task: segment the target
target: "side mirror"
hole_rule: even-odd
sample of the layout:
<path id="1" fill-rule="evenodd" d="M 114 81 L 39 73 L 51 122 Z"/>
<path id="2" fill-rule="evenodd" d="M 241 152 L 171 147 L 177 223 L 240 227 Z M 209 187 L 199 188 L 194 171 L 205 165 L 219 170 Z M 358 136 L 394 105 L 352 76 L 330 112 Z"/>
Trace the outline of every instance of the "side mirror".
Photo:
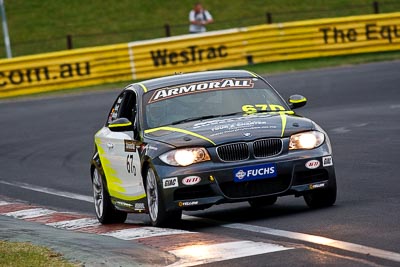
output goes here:
<path id="1" fill-rule="evenodd" d="M 304 96 L 300 95 L 293 95 L 289 97 L 288 101 L 290 108 L 295 109 L 302 107 L 307 103 L 307 100 Z"/>
<path id="2" fill-rule="evenodd" d="M 115 120 L 108 125 L 108 128 L 112 131 L 116 132 L 129 131 L 133 130 L 134 126 L 133 126 L 132 122 L 125 118 L 120 118 Z"/>

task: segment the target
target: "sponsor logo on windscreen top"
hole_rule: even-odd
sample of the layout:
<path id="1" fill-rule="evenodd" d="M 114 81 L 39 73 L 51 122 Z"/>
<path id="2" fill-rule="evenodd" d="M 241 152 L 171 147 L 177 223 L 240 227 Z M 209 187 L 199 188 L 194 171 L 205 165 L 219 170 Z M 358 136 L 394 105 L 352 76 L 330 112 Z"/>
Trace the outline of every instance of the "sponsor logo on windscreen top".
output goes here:
<path id="1" fill-rule="evenodd" d="M 272 163 L 270 164 L 265 164 L 259 165 L 240 168 L 235 169 L 234 172 L 234 181 L 237 182 L 242 182 L 261 179 L 277 177 L 277 173 L 276 164 Z"/>
<path id="2" fill-rule="evenodd" d="M 181 85 L 176 87 L 168 88 L 163 88 L 155 90 L 149 101 L 151 103 L 159 101 L 170 98 L 177 97 L 185 95 L 209 91 L 225 89 L 242 88 L 253 88 L 255 83 L 250 79 L 237 79 L 231 78 L 233 79 L 227 79 L 207 81 L 195 83 Z"/>

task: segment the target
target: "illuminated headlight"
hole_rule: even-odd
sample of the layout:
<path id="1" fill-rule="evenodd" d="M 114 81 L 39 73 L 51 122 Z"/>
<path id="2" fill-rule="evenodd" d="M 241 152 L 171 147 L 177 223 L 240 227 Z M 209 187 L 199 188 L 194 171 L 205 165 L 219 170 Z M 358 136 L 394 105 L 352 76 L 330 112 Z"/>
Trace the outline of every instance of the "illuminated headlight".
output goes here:
<path id="1" fill-rule="evenodd" d="M 324 134 L 318 131 L 308 131 L 310 132 L 306 132 L 295 134 L 290 137 L 289 150 L 304 149 L 311 149 L 315 148 L 319 146 L 324 142 L 325 138 Z"/>
<path id="2" fill-rule="evenodd" d="M 210 156 L 205 148 L 201 148 L 195 147 L 197 148 L 189 148 L 173 150 L 163 154 L 159 157 L 164 163 L 175 166 L 187 166 L 196 163 L 210 160 Z"/>

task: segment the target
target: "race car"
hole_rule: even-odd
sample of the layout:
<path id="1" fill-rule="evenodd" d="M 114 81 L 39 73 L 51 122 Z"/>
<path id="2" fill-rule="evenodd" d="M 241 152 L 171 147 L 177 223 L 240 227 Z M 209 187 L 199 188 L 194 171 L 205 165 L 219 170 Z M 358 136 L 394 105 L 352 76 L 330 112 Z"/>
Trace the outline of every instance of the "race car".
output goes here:
<path id="1" fill-rule="evenodd" d="M 293 110 L 306 105 L 307 99 L 300 95 L 293 95 L 286 102 L 264 78 L 252 72 L 241 70 L 228 70 L 181 74 L 134 83 L 126 87 L 117 98 L 111 108 L 104 126 L 94 135 L 95 150 L 91 162 L 91 172 L 96 216 L 102 224 L 125 222 L 128 213 L 148 213 L 152 226 L 172 225 L 180 220 L 183 210 L 201 210 L 216 204 L 247 201 L 253 207 L 258 208 L 274 204 L 278 197 L 287 195 L 302 196 L 309 207 L 318 208 L 330 206 L 335 203 L 337 189 L 331 145 L 327 134 L 321 127 L 311 120 L 296 114 Z"/>

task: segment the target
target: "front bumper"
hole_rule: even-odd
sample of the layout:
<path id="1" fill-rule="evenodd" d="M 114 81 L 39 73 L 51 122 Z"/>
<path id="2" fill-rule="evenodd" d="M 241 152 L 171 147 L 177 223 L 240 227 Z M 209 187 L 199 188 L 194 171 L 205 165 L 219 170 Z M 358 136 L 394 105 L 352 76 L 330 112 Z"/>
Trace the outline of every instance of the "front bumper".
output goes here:
<path id="1" fill-rule="evenodd" d="M 155 165 L 160 181 L 160 185 L 163 190 L 163 199 L 166 210 L 175 210 L 179 209 L 190 210 L 203 209 L 215 204 L 245 201 L 256 198 L 268 196 L 301 195 L 310 190 L 314 190 L 328 187 L 331 181 L 335 180 L 335 172 L 332 157 L 327 149 L 322 147 L 313 150 L 303 151 L 296 151 L 275 157 L 263 159 L 253 159 L 240 162 L 206 162 L 186 167 L 175 167 L 167 166 L 163 164 Z M 241 168 L 246 168 L 250 166 L 256 166 L 262 164 L 273 164 L 276 168 L 276 177 L 266 178 L 248 181 L 234 182 L 235 172 Z M 199 177 L 200 181 L 193 185 L 185 185 L 182 180 L 191 176 Z M 172 187 L 163 188 L 163 179 L 171 179 L 176 177 L 178 183 Z M 319 162 L 319 166 L 310 168 L 306 167 L 306 163 L 315 160 Z"/>

